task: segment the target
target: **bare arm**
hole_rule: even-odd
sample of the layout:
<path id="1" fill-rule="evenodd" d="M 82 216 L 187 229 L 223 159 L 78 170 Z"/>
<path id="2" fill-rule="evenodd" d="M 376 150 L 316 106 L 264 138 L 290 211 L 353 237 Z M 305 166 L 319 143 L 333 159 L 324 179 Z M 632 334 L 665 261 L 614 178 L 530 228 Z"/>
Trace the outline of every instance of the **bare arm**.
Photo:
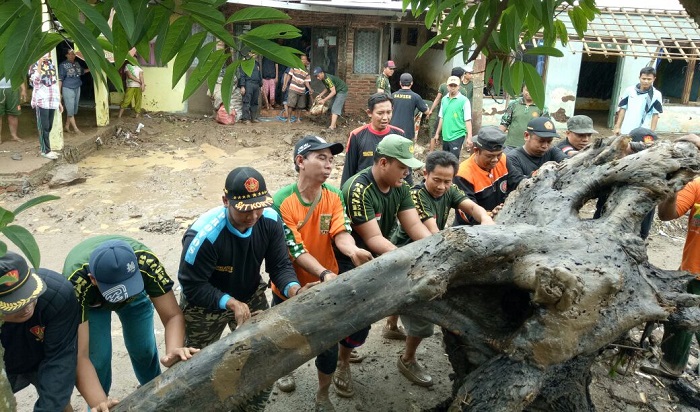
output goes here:
<path id="1" fill-rule="evenodd" d="M 357 267 L 373 258 L 372 254 L 367 250 L 357 247 L 354 239 L 349 232 L 341 232 L 334 237 L 334 242 L 339 251 L 352 259 L 353 264 Z"/>
<path id="2" fill-rule="evenodd" d="M 676 207 L 677 193 L 674 194 L 658 204 L 658 215 L 659 219 L 663 221 L 667 221 L 675 219 L 679 217 Z"/>
<path id="3" fill-rule="evenodd" d="M 118 401 L 109 399 L 102 388 L 95 369 L 89 357 L 89 329 L 88 322 L 86 321 L 79 325 L 78 330 L 78 342 L 77 371 L 76 387 L 87 403 L 92 408 L 96 411 L 107 411 L 118 403 Z"/>
<path id="4" fill-rule="evenodd" d="M 417 210 L 414 208 L 405 210 L 399 212 L 397 216 L 400 223 L 403 228 L 412 240 L 419 240 L 429 236 L 432 234 L 424 224 L 420 220 Z"/>
<path id="5" fill-rule="evenodd" d="M 430 108 L 430 113 L 432 113 L 440 102 L 443 96 L 442 94 L 438 92 L 438 93 Z"/>
<path id="6" fill-rule="evenodd" d="M 498 126 L 499 128 L 502 132 L 506 132 L 507 131 L 507 127 L 503 125 L 500 125 Z"/>
<path id="7" fill-rule="evenodd" d="M 473 146 L 472 133 L 472 122 L 471 120 L 467 120 L 466 122 L 465 120 L 465 127 L 467 131 L 467 134 L 465 142 L 466 146 L 468 150 L 471 150 Z"/>
<path id="8" fill-rule="evenodd" d="M 652 117 L 650 127 L 651 130 L 654 131 L 656 130 L 657 124 L 659 119 L 659 115 L 657 114 L 653 114 Z"/>
<path id="9" fill-rule="evenodd" d="M 617 120 L 614 128 L 613 131 L 615 135 L 619 135 L 620 133 L 621 126 L 625 116 L 626 111 L 627 110 L 623 108 L 619 108 L 617 116 Z"/>
<path id="10" fill-rule="evenodd" d="M 329 100 L 334 96 L 336 95 L 336 89 L 334 85 L 333 88 L 332 86 L 330 90 L 331 91 L 325 90 L 328 91 L 328 96 L 323 99 L 323 103 L 324 103 Z"/>
<path id="11" fill-rule="evenodd" d="M 321 273 L 327 269 L 318 262 L 316 258 L 309 253 L 303 253 L 297 257 L 295 261 L 300 267 L 311 274 L 316 276 L 320 278 Z M 324 276 L 324 280 L 327 281 L 331 280 L 337 277 L 337 273 L 330 273 Z"/>
<path id="12" fill-rule="evenodd" d="M 374 219 L 354 227 L 354 229 L 360 236 L 371 252 L 377 255 L 381 255 L 396 249 L 396 246 L 383 236 L 376 220 Z M 416 214 L 417 219 L 417 213 L 414 208 L 413 210 Z"/>
<path id="13" fill-rule="evenodd" d="M 465 213 L 471 216 L 481 224 L 484 225 L 491 225 L 495 224 L 488 212 L 482 207 L 473 201 L 469 199 L 464 199 L 459 205 L 459 209 Z"/>
<path id="14" fill-rule="evenodd" d="M 442 131 L 443 118 L 441 117 L 440 116 L 434 137 L 431 139 L 430 146 L 430 151 L 431 151 L 435 150 L 435 146 L 436 146 L 440 139 L 441 129 Z"/>
<path id="15" fill-rule="evenodd" d="M 438 233 L 440 231 L 437 225 L 436 218 L 432 217 L 423 221 L 422 222 L 422 223 L 430 232 L 432 234 Z"/>
<path id="16" fill-rule="evenodd" d="M 185 335 L 185 325 L 184 316 L 177 303 L 173 291 L 170 291 L 164 295 L 157 297 L 151 299 L 165 329 L 165 340 L 166 354 L 159 359 L 164 366 L 169 367 L 180 361 L 184 361 L 190 359 L 199 349 L 184 347 Z"/>

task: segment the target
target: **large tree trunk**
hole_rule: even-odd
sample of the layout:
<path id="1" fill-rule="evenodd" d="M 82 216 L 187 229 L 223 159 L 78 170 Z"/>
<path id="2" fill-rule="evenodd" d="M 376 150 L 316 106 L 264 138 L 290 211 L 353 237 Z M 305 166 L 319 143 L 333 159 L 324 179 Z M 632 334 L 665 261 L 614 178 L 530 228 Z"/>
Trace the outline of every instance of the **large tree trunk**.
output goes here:
<path id="1" fill-rule="evenodd" d="M 684 294 L 688 274 L 660 270 L 648 264 L 644 242 L 636 235 L 645 214 L 661 199 L 683 186 L 700 168 L 698 149 L 686 143 L 663 143 L 642 153 L 620 158 L 622 139 L 598 140 L 592 147 L 562 164 L 546 164 L 533 179 L 522 182 L 518 190 L 510 195 L 496 226 L 452 228 L 392 252 L 264 313 L 215 344 L 208 347 L 190 361 L 178 364 L 122 401 L 116 410 L 167 411 L 202 409 L 213 411 L 230 410 L 350 333 L 396 312 L 422 317 L 443 327 L 456 382 L 452 410 L 493 410 L 582 411 L 594 409 L 588 393 L 591 362 L 598 351 L 631 328 L 648 321 L 670 321 L 694 330 L 700 325 L 699 296 Z M 607 212 L 598 220 L 581 219 L 578 214 L 584 203 L 608 192 Z"/>

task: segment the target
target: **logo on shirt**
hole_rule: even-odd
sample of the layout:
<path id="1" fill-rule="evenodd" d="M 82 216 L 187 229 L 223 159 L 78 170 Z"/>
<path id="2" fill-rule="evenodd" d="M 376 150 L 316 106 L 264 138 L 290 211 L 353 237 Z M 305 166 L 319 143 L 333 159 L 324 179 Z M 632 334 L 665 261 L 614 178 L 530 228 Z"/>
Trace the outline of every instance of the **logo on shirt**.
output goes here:
<path id="1" fill-rule="evenodd" d="M 536 111 L 534 112 L 532 112 L 532 116 L 533 118 L 538 117 L 539 117 L 539 113 Z"/>
<path id="2" fill-rule="evenodd" d="M 215 271 L 231 273 L 233 273 L 233 266 L 216 266 L 215 269 Z"/>
<path id="3" fill-rule="evenodd" d="M 691 217 L 690 221 L 690 225 L 697 227 L 700 227 L 700 203 L 695 203 L 694 206 L 694 212 Z"/>
<path id="4" fill-rule="evenodd" d="M 507 191 L 507 181 L 504 181 L 499 184 L 499 189 L 502 193 L 506 193 Z"/>
<path id="5" fill-rule="evenodd" d="M 320 233 L 325 235 L 329 233 L 331 225 L 331 221 L 332 215 L 330 214 L 321 214 L 320 219 Z"/>
<path id="6" fill-rule="evenodd" d="M 380 222 L 382 215 L 381 213 L 377 213 L 376 215 L 375 213 L 375 218 L 378 222 L 379 220 Z"/>
<path id="7" fill-rule="evenodd" d="M 363 157 L 372 157 L 374 156 L 374 152 L 372 151 L 364 151 L 362 154 Z"/>
<path id="8" fill-rule="evenodd" d="M 29 330 L 37 339 L 37 341 L 42 342 L 44 341 L 45 329 L 46 328 L 38 325 L 30 328 Z"/>

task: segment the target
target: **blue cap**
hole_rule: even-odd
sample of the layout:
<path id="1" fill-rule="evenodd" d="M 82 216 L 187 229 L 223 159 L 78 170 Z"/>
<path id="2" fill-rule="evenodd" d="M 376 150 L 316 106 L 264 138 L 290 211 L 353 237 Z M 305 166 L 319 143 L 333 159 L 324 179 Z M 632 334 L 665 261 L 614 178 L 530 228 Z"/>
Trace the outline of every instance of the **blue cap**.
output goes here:
<path id="1" fill-rule="evenodd" d="M 324 70 L 320 67 L 315 67 L 313 71 L 313 75 L 317 75 L 324 72 Z"/>
<path id="2" fill-rule="evenodd" d="M 91 252 L 89 262 L 89 269 L 96 282 L 99 289 L 106 301 L 113 303 L 119 303 L 142 292 L 145 288 L 140 271 L 137 258 L 131 246 L 123 240 L 111 240 L 103 243 Z"/>

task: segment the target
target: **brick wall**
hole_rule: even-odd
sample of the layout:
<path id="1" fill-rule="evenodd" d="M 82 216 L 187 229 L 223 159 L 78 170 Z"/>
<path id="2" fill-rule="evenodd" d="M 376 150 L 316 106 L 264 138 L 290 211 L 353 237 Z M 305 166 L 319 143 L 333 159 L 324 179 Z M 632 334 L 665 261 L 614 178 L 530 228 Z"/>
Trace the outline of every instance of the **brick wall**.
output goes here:
<path id="1" fill-rule="evenodd" d="M 378 74 L 353 74 L 354 34 L 356 29 L 377 29 L 384 30 L 382 36 L 386 34 L 386 28 L 392 22 L 391 18 L 373 15 L 356 15 L 333 13 L 310 12 L 297 10 L 283 10 L 292 18 L 283 22 L 299 27 L 338 27 L 338 50 L 337 75 L 348 83 L 349 93 L 345 105 L 345 113 L 350 116 L 365 117 L 365 111 L 368 97 L 376 91 L 375 81 Z M 227 3 L 222 9 L 226 17 L 243 8 L 240 4 Z M 388 46 L 385 42 L 382 53 L 387 54 Z M 380 61 L 388 60 L 389 56 L 382 56 Z"/>

